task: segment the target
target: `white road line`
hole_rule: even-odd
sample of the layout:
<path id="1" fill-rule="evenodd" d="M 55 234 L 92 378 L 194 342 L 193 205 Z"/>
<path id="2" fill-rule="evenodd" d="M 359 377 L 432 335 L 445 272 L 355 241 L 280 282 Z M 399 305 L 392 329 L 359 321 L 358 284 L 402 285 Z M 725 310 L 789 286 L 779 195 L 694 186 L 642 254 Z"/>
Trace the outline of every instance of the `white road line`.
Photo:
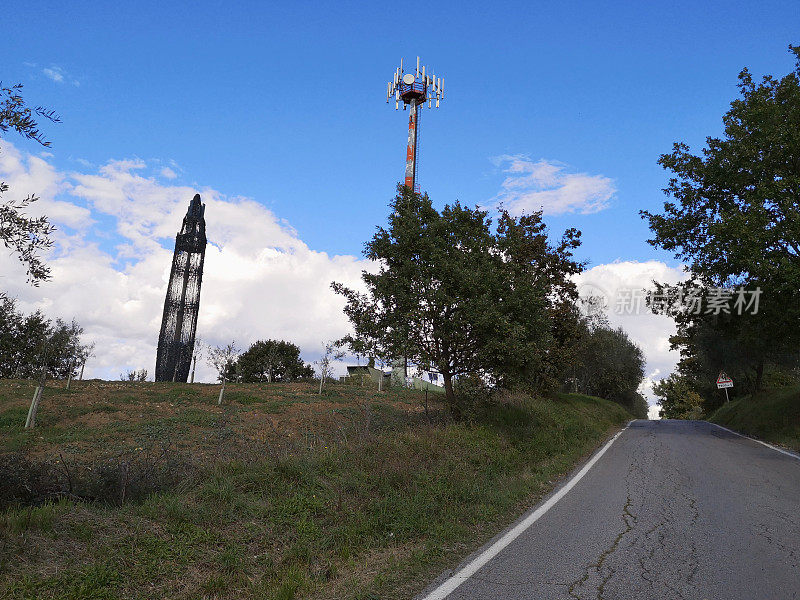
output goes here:
<path id="1" fill-rule="evenodd" d="M 765 442 L 749 436 L 745 435 L 722 426 L 718 424 L 709 422 L 711 424 L 724 430 L 734 434 L 738 436 L 758 443 L 790 457 L 800 460 L 800 455 L 794 453 L 780 448 Z"/>
<path id="2" fill-rule="evenodd" d="M 572 479 L 542 505 L 469 563 L 462 569 L 445 581 L 421 600 L 443 600 L 483 566 L 491 560 L 540 518 L 573 488 L 602 456 L 633 421 L 631 421 L 619 432 L 610 439 Z"/>

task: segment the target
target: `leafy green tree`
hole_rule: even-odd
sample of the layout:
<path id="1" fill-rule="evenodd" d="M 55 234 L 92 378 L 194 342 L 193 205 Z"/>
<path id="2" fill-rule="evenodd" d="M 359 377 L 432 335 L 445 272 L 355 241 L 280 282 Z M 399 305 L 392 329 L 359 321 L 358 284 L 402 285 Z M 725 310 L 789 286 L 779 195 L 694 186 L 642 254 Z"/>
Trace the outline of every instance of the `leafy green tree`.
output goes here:
<path id="1" fill-rule="evenodd" d="M 405 357 L 425 368 L 433 366 L 443 375 L 447 402 L 455 416 L 461 415 L 452 386 L 455 377 L 486 371 L 484 352 L 491 341 L 490 330 L 496 324 L 504 330 L 503 315 L 498 311 L 500 263 L 499 256 L 491 252 L 494 246 L 487 213 L 456 205 L 444 207 L 441 214 L 433 208 L 429 196 L 416 194 L 405 186 L 398 186 L 398 193 L 391 205 L 388 228 L 379 227 L 372 240 L 366 244 L 365 256 L 381 265 L 377 273 L 363 272 L 362 277 L 368 292 L 363 294 L 334 283 L 333 289 L 347 298 L 345 312 L 352 322 L 363 351 L 358 353 L 388 357 Z"/>
<path id="2" fill-rule="evenodd" d="M 14 376 L 15 368 L 17 364 L 19 332 L 21 327 L 23 317 L 16 307 L 15 301 L 4 294 L 0 293 L 0 378 L 9 378 Z"/>
<path id="3" fill-rule="evenodd" d="M 74 320 L 68 323 L 57 318 L 51 328 L 48 341 L 49 347 L 47 355 L 48 374 L 59 379 L 65 379 L 75 375 L 79 359 L 85 353 L 85 345 L 80 342 L 80 338 L 83 333 L 83 328 Z"/>
<path id="4" fill-rule="evenodd" d="M 649 405 L 646 398 L 641 393 L 637 391 L 630 390 L 619 397 L 619 403 L 624 407 L 637 419 L 649 419 Z"/>
<path id="5" fill-rule="evenodd" d="M 30 194 L 26 198 L 19 200 L 0 200 L 0 239 L 6 248 L 11 249 L 25 266 L 29 283 L 36 285 L 41 281 L 46 281 L 50 276 L 50 270 L 41 258 L 39 252 L 52 246 L 52 240 L 49 236 L 54 230 L 46 217 L 29 217 L 24 212 L 37 198 Z M 51 145 L 43 136 L 36 121 L 37 116 L 56 122 L 60 122 L 59 117 L 52 111 L 41 107 L 31 108 L 27 106 L 21 94 L 22 84 L 5 87 L 0 82 L 0 132 L 5 133 L 11 130 L 46 147 Z M 9 190 L 8 184 L 0 181 L 0 197 Z"/>
<path id="6" fill-rule="evenodd" d="M 515 329 L 511 342 L 515 347 L 503 342 L 495 361 L 505 366 L 499 373 L 501 385 L 508 387 L 524 385 L 538 392 L 547 392 L 560 386 L 576 358 L 578 349 L 580 315 L 576 305 L 578 294 L 572 277 L 584 269 L 584 263 L 576 261 L 572 252 L 580 246 L 580 230 L 569 228 L 555 245 L 551 242 L 540 211 L 515 218 L 503 211 L 498 220 L 496 241 L 502 260 L 502 276 L 504 300 L 499 306 L 506 314 L 506 319 Z"/>
<path id="7" fill-rule="evenodd" d="M 264 341 L 257 341 L 237 359 L 237 369 L 242 382 L 283 381 L 290 381 L 305 377 L 313 377 L 313 368 L 303 362 L 300 356 L 300 347 L 290 342 L 272 339 Z"/>
<path id="8" fill-rule="evenodd" d="M 687 263 L 699 287 L 726 286 L 764 290 L 758 314 L 724 316 L 714 319 L 688 314 L 674 313 L 679 326 L 678 345 L 695 345 L 685 353 L 699 366 L 703 360 L 708 368 L 732 369 L 743 361 L 749 363 L 742 368 L 758 390 L 761 386 L 765 364 L 796 360 L 800 331 L 800 305 L 797 292 L 800 287 L 800 213 L 797 209 L 800 171 L 800 48 L 789 47 L 798 60 L 794 71 L 779 79 L 767 76 L 758 84 L 746 68 L 738 75 L 741 98 L 734 100 L 724 118 L 724 137 L 708 139 L 701 156 L 692 154 L 687 144 L 675 143 L 672 153 L 660 156 L 659 163 L 674 174 L 664 192 L 675 200 L 665 202 L 663 215 L 642 211 L 654 234 L 650 244 L 673 252 L 675 257 Z M 712 366 L 714 349 L 720 356 L 728 364 Z M 700 345 L 712 339 L 714 344 Z"/>
<path id="9" fill-rule="evenodd" d="M 698 298 L 701 308 L 707 305 L 710 290 L 694 278 L 680 283 L 672 288 L 673 300 L 654 307 L 654 312 L 659 312 L 672 317 L 676 325 L 676 333 L 670 336 L 671 349 L 681 352 L 676 374 L 691 382 L 693 389 L 705 399 L 704 410 L 709 413 L 721 404 L 722 398 L 717 392 L 715 382 L 719 372 L 723 370 L 734 378 L 737 383 L 734 393 L 751 393 L 761 388 L 765 362 L 792 365 L 792 355 L 788 355 L 768 337 L 760 333 L 763 327 L 769 327 L 769 315 L 744 313 L 738 316 L 735 311 L 715 313 L 704 310 L 692 310 L 688 301 L 679 299 L 691 296 Z M 666 294 L 664 285 L 657 284 L 655 294 L 663 298 Z"/>
<path id="10" fill-rule="evenodd" d="M 90 351 L 90 347 L 81 343 L 82 328 L 74 321 L 67 323 L 59 319 L 52 321 L 39 311 L 26 315 L 19 311 L 13 299 L 0 295 L 0 378 L 26 378 L 43 376 L 64 379 L 75 375 L 83 357 Z"/>
<path id="11" fill-rule="evenodd" d="M 686 144 L 676 142 L 672 153 L 662 155 L 658 163 L 675 174 L 664 191 L 678 201 L 665 203 L 663 216 L 642 211 L 655 235 L 649 243 L 675 252 L 675 257 L 689 262 L 694 273 L 720 284 L 743 278 L 765 281 L 770 277 L 797 277 L 797 261 L 800 250 L 800 215 L 796 208 L 800 174 L 800 137 L 797 133 L 800 122 L 800 48 L 791 48 L 798 60 L 796 70 L 779 80 L 767 75 L 760 84 L 756 84 L 748 70 L 744 69 L 739 76 L 739 88 L 743 98 L 733 101 L 724 118 L 725 130 L 723 138 L 708 138 L 702 157 L 691 154 Z"/>
<path id="12" fill-rule="evenodd" d="M 15 338 L 15 352 L 7 358 L 11 360 L 4 360 L 7 372 L 14 378 L 29 378 L 38 376 L 42 368 L 42 363 L 48 353 L 51 323 L 40 310 L 28 315 L 20 315 Z"/>
<path id="13" fill-rule="evenodd" d="M 577 242 L 577 232 L 568 234 L 562 244 L 554 248 L 548 243 L 540 214 L 515 219 L 503 212 L 495 234 L 486 212 L 456 204 L 445 206 L 440 212 L 433 208 L 429 196 L 417 194 L 401 185 L 392 204 L 387 228 L 381 228 L 366 245 L 365 256 L 379 264 L 378 273 L 362 273 L 367 293 L 357 292 L 334 282 L 333 289 L 347 298 L 346 312 L 356 331 L 347 341 L 356 353 L 388 359 L 404 357 L 424 368 L 433 367 L 442 374 L 447 402 L 454 416 L 461 417 L 461 409 L 453 387 L 455 377 L 475 376 L 504 386 L 543 379 L 548 351 L 554 343 L 547 311 L 551 304 L 568 297 L 558 287 L 569 288 L 559 260 L 568 261 Z M 569 269 L 580 268 L 571 261 Z"/>
<path id="14" fill-rule="evenodd" d="M 593 326 L 587 326 L 582 337 L 580 345 L 581 350 L 575 371 L 579 390 L 584 393 L 608 399 L 620 403 L 641 418 L 645 418 L 647 410 L 642 416 L 640 395 L 637 390 L 643 379 L 645 362 L 642 350 L 632 341 L 622 328 L 612 329 L 604 324 Z"/>
<path id="15" fill-rule="evenodd" d="M 653 388 L 655 395 L 659 398 L 661 409 L 659 414 L 662 418 L 675 419 L 699 419 L 703 418 L 702 398 L 695 390 L 691 381 L 685 377 L 675 373 L 655 384 Z"/>

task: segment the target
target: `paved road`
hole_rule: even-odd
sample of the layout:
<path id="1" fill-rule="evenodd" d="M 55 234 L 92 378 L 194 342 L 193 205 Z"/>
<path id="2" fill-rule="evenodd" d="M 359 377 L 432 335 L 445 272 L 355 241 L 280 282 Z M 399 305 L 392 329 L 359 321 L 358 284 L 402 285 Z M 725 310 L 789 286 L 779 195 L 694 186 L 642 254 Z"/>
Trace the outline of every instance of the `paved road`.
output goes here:
<path id="1" fill-rule="evenodd" d="M 446 600 L 629 599 L 765 600 L 800 599 L 800 461 L 704 422 L 680 421 L 634 421 L 572 489 L 535 523 L 449 595 Z"/>

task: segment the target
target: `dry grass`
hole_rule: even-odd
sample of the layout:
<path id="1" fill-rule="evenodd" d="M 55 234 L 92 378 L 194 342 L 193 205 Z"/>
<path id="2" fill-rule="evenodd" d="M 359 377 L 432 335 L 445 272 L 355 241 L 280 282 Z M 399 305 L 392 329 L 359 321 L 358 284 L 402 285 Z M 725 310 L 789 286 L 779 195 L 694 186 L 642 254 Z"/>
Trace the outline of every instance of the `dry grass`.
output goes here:
<path id="1" fill-rule="evenodd" d="M 0 386 L 0 455 L 23 454 L 36 461 L 66 460 L 74 468 L 145 450 L 147 444 L 166 444 L 191 461 L 191 475 L 176 481 L 166 479 L 162 490 L 125 503 L 62 501 L 6 508 L 0 516 L 0 598 L 339 598 L 343 599 L 408 598 L 443 569 L 454 564 L 519 514 L 628 416 L 617 404 L 572 395 L 550 400 L 510 397 L 480 413 L 469 423 L 451 423 L 432 398 L 430 415 L 423 411 L 424 393 L 405 391 L 378 392 L 367 388 L 334 385 L 320 398 L 310 384 L 234 385 L 226 393 L 229 405 L 217 407 L 218 386 L 81 381 L 74 390 L 47 389 L 43 397 L 38 429 L 23 431 L 24 412 L 34 388 L 25 382 L 1 381 Z"/>
<path id="2" fill-rule="evenodd" d="M 106 452 L 103 443 L 110 443 L 116 448 L 135 448 L 149 434 L 162 437 L 172 436 L 181 447 L 191 448 L 199 459 L 211 459 L 217 441 L 213 436 L 214 430 L 228 427 L 236 431 L 231 442 L 249 446 L 251 441 L 312 445 L 320 441 L 362 434 L 364 406 L 379 403 L 377 426 L 385 425 L 386 418 L 400 423 L 407 417 L 422 416 L 424 393 L 407 390 L 377 392 L 369 387 L 333 385 L 319 395 L 314 383 L 267 384 L 228 384 L 223 406 L 216 405 L 219 385 L 89 381 L 72 383 L 72 390 L 66 391 L 64 382 L 49 382 L 41 400 L 36 431 L 25 431 L 22 427 L 35 386 L 30 381 L 0 381 L 0 425 L 3 429 L 0 451 L 24 450 L 29 456 L 55 456 L 66 449 L 87 458 Z"/>

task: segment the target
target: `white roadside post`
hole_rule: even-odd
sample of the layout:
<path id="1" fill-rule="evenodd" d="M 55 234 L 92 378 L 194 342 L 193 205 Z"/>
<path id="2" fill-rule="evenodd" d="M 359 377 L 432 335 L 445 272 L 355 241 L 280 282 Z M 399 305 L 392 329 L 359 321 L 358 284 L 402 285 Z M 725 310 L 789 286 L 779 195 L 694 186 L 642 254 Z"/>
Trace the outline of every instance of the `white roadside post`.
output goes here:
<path id="1" fill-rule="evenodd" d="M 716 381 L 718 389 L 724 389 L 726 397 L 726 402 L 729 402 L 729 398 L 727 389 L 733 387 L 733 382 L 731 378 L 723 371 L 721 371 Z"/>

